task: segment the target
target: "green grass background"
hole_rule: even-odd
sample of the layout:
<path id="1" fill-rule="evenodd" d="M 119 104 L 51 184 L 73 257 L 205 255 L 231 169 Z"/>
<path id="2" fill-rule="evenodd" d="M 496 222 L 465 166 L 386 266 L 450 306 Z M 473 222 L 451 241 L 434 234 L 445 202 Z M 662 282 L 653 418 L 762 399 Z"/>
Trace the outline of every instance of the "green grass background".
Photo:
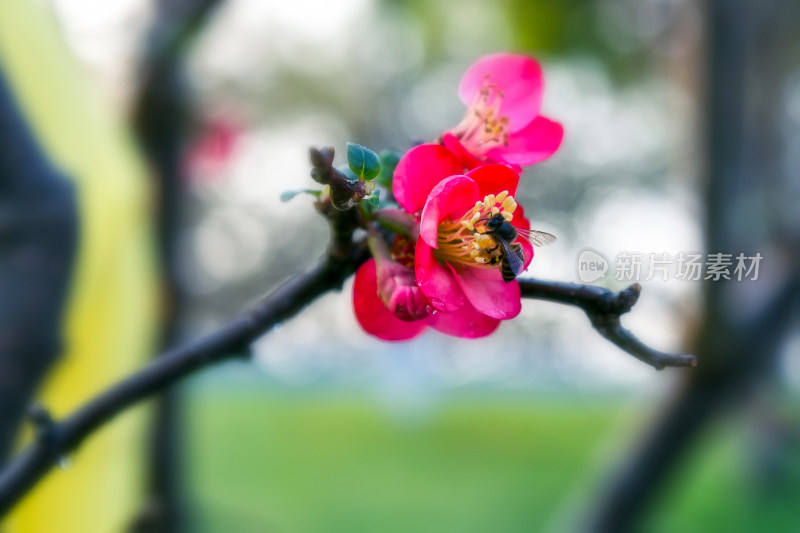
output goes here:
<path id="1" fill-rule="evenodd" d="M 481 392 L 447 394 L 424 416 L 410 419 L 394 416 L 370 395 L 336 390 L 277 390 L 273 388 L 193 387 L 188 394 L 188 457 L 192 530 L 200 532 L 443 532 L 563 531 L 569 529 L 631 441 L 650 412 L 635 398 L 616 398 L 591 401 L 535 395 Z M 746 425 L 728 420 L 709 433 L 680 470 L 643 527 L 646 531 L 800 532 L 800 464 L 796 453 L 786 456 L 777 481 L 760 488 L 748 473 L 749 434 Z"/>

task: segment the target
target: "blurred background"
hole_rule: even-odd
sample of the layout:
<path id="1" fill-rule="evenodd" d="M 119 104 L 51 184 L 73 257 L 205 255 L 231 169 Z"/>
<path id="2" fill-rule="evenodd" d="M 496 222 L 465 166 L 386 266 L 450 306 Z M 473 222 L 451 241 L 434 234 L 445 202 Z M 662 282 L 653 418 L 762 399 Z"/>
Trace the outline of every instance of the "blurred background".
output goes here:
<path id="1" fill-rule="evenodd" d="M 48 331 L 63 344 L 25 348 L 46 356 L 21 360 L 19 345 L 2 343 L 0 382 L 5 386 L 0 457 L 13 445 L 24 407 L 34 395 L 60 416 L 166 347 L 209 333 L 293 274 L 315 263 L 328 240 L 326 222 L 313 211 L 310 196 L 280 203 L 282 191 L 311 186 L 307 147 L 332 145 L 341 153 L 349 140 L 374 148 L 403 150 L 458 123 L 464 111 L 456 92 L 462 72 L 481 55 L 503 50 L 534 55 L 544 66 L 544 115 L 564 123 L 565 142 L 554 158 L 526 170 L 518 197 L 535 227 L 558 234 L 557 243 L 539 251 L 527 276 L 577 282 L 577 256 L 587 246 L 612 259 L 620 252 L 763 254 L 758 281 L 690 281 L 641 277 L 643 295 L 624 325 L 659 350 L 698 354 L 698 369 L 656 372 L 600 338 L 579 309 L 526 300 L 522 314 L 488 339 L 468 341 L 429 332 L 409 343 L 382 343 L 361 332 L 351 312 L 351 282 L 257 342 L 251 361 L 226 364 L 191 379 L 145 409 L 125 416 L 94 437 L 28 497 L 4 527 L 9 531 L 739 531 L 800 529 L 800 328 L 798 324 L 800 241 L 798 153 L 800 138 L 800 7 L 790 0 L 548 0 L 457 1 L 345 0 L 341 2 L 228 0 L 12 0 L 0 6 L 0 69 L 26 124 L 0 120 L 9 163 L 0 168 L 7 206 L 19 205 L 30 159 L 12 157 L 27 149 L 53 183 L 72 183 L 75 209 L 77 239 L 61 253 L 49 299 L 29 319 L 41 334 L 41 310 L 54 315 Z M 19 305 L 6 297 L 3 329 L 21 328 Z M 12 287 L 20 271 L 3 267 L 3 287 Z M 617 291 L 630 283 L 609 277 L 597 283 Z M 8 239 L 0 260 L 14 263 Z M 11 226 L 28 227 L 27 219 L 8 217 Z"/>

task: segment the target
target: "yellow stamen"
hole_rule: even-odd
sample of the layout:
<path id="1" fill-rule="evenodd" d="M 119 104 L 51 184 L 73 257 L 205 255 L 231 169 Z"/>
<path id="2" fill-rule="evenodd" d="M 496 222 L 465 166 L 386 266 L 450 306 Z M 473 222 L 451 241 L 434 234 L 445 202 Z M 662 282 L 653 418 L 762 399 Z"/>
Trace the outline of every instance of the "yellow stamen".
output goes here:
<path id="1" fill-rule="evenodd" d="M 516 210 L 517 204 L 513 197 L 509 196 L 503 199 L 501 203 L 502 210 L 512 213 Z"/>
<path id="2" fill-rule="evenodd" d="M 473 155 L 479 158 L 495 147 L 507 145 L 509 118 L 499 114 L 501 104 L 504 98 L 503 92 L 491 81 L 491 77 L 487 75 L 480 90 L 478 91 L 472 104 L 468 109 L 462 122 L 451 131 Z"/>
<path id="3" fill-rule="evenodd" d="M 513 221 L 513 213 L 517 205 L 513 197 L 509 195 L 507 190 L 496 195 L 488 194 L 482 201 L 476 202 L 475 206 L 456 221 L 447 220 L 440 224 L 438 234 L 438 248 L 435 252 L 436 257 L 441 261 L 466 264 L 481 268 L 498 268 L 503 251 L 498 242 L 487 232 L 486 225 L 489 219 L 498 214 L 502 215 L 505 221 Z"/>

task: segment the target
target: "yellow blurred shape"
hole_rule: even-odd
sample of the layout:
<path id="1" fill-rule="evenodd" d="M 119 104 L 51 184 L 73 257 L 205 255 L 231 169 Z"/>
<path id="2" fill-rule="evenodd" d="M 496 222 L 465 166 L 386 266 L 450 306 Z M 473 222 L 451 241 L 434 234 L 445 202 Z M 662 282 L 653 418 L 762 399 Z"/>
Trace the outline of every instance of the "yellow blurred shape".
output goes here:
<path id="1" fill-rule="evenodd" d="M 47 3 L 24 0 L 4 0 L 0 2 L 0 59 L 21 106 L 51 159 L 75 181 L 80 204 L 79 249 L 65 327 L 66 351 L 41 390 L 40 401 L 57 417 L 63 417 L 103 389 L 142 365 L 152 352 L 157 324 L 157 283 L 150 223 L 152 218 L 150 193 L 145 171 L 123 130 L 87 85 L 63 41 Z M 129 523 L 141 499 L 144 465 L 144 434 L 145 412 L 140 408 L 124 414 L 90 438 L 70 458 L 72 466 L 66 470 L 54 469 L 17 507 L 5 525 L 8 532 L 121 532 Z"/>

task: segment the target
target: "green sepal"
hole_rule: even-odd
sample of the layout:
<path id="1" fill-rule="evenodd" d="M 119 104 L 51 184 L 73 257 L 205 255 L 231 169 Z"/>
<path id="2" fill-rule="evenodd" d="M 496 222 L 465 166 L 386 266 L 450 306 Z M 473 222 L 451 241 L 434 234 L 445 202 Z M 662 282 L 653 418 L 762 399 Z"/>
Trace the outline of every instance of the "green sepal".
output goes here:
<path id="1" fill-rule="evenodd" d="M 383 150 L 380 155 L 380 163 L 381 169 L 376 181 L 381 185 L 387 188 L 391 188 L 392 186 L 393 175 L 396 167 L 400 160 L 401 154 L 392 150 Z"/>
<path id="2" fill-rule="evenodd" d="M 369 196 L 362 200 L 360 204 L 362 209 L 365 213 L 370 214 L 376 211 L 381 207 L 380 202 L 380 190 L 376 190 Z"/>

